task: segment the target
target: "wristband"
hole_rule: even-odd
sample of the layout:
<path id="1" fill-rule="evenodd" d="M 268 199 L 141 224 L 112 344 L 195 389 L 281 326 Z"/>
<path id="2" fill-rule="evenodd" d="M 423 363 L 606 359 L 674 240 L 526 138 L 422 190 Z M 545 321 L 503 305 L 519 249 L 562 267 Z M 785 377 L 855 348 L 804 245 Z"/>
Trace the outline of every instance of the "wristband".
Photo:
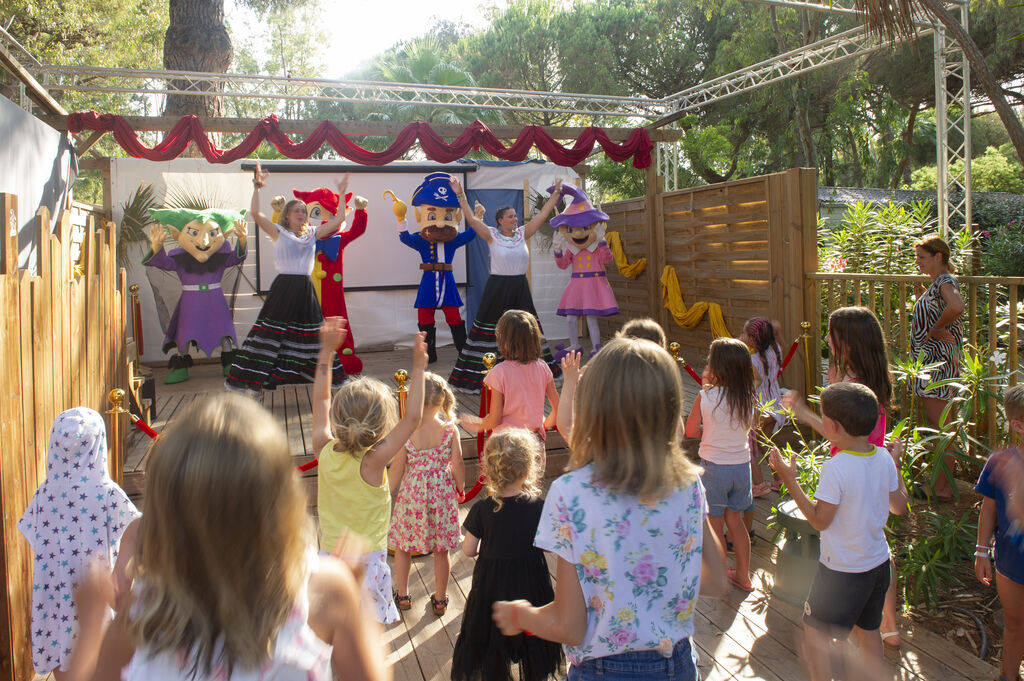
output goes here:
<path id="1" fill-rule="evenodd" d="M 517 616 L 518 604 L 513 602 L 511 606 L 510 622 L 514 628 L 518 629 L 523 632 L 526 636 L 533 636 L 532 633 L 520 627 Z"/>
<path id="2" fill-rule="evenodd" d="M 466 200 L 466 195 L 464 191 L 462 192 L 457 193 L 457 198 L 464 200 Z"/>
<path id="3" fill-rule="evenodd" d="M 986 551 L 976 551 L 975 556 L 976 557 L 982 557 L 989 558 L 990 556 L 988 552 Z"/>
<path id="4" fill-rule="evenodd" d="M 989 550 L 993 547 L 990 545 L 976 544 L 976 549 L 982 550 Z"/>

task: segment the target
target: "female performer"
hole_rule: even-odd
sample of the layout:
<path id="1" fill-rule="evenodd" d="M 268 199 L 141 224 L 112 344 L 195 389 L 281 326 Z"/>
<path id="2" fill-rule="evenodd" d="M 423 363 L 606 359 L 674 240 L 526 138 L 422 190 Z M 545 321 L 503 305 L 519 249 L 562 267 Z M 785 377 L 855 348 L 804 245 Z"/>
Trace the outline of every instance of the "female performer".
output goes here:
<path id="1" fill-rule="evenodd" d="M 450 177 L 450 183 L 469 226 L 488 244 L 490 255 L 490 273 L 466 343 L 459 356 L 448 383 L 452 388 L 469 393 L 480 393 L 484 372 L 482 358 L 485 353 L 498 351 L 495 335 L 495 327 L 500 317 L 510 309 L 524 310 L 537 317 L 526 274 L 529 264 L 529 252 L 526 243 L 548 218 L 561 195 L 561 179 L 557 179 L 554 190 L 539 212 L 525 225 L 519 226 L 515 209 L 510 206 L 499 208 L 495 214 L 497 227 L 490 227 L 476 217 L 467 200 L 461 184 L 455 177 Z M 545 344 L 543 358 L 557 377 L 561 372 Z"/>
<path id="2" fill-rule="evenodd" d="M 277 225 L 259 211 L 259 192 L 270 173 L 257 163 L 250 213 L 256 224 L 274 244 L 275 262 L 278 273 L 254 325 L 234 360 L 226 380 L 226 387 L 259 396 L 263 390 L 274 390 L 279 384 L 313 383 L 320 346 L 318 334 L 323 317 L 310 275 L 314 266 L 316 240 L 330 237 L 337 232 L 345 216 L 343 210 L 315 229 L 307 223 L 307 210 L 304 201 L 295 199 L 285 203 Z M 345 376 L 339 359 L 335 357 L 332 368 L 332 386 L 338 388 Z M 344 197 L 349 177 L 347 173 L 338 184 L 338 195 Z"/>

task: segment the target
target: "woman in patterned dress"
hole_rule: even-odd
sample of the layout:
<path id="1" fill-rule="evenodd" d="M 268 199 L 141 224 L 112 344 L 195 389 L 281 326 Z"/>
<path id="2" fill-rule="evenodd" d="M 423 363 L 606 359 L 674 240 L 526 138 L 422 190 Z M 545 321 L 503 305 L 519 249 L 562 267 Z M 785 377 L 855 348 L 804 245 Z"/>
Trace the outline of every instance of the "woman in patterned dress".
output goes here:
<path id="1" fill-rule="evenodd" d="M 914 387 L 915 394 L 921 399 L 929 425 L 938 430 L 943 410 L 957 390 L 951 385 L 929 388 L 931 384 L 942 380 L 959 377 L 963 342 L 963 331 L 960 319 L 965 306 L 950 261 L 950 249 L 947 243 L 937 235 L 929 235 L 915 243 L 915 263 L 920 271 L 933 280 L 927 289 L 920 284 L 915 284 L 916 301 L 913 308 L 911 331 L 911 353 L 914 358 L 923 351 L 925 364 L 942 363 L 925 378 L 919 378 Z M 937 498 L 948 501 L 953 495 L 951 481 L 945 474 L 937 479 L 933 490 Z M 955 461 L 953 455 L 945 455 L 945 466 L 952 471 Z"/>

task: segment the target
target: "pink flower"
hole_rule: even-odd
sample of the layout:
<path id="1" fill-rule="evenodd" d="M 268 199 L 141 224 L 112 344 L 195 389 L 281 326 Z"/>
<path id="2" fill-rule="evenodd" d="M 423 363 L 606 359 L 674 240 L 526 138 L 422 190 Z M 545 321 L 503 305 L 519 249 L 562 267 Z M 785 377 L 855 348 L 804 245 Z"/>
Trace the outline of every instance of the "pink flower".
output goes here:
<path id="1" fill-rule="evenodd" d="M 635 637 L 628 629 L 619 629 L 611 633 L 609 640 L 615 647 L 622 647 L 636 639 Z"/>
<path id="2" fill-rule="evenodd" d="M 647 584 L 653 581 L 656 576 L 656 571 L 653 562 L 653 556 L 650 554 L 645 554 L 640 560 L 633 570 L 634 581 L 641 585 Z"/>

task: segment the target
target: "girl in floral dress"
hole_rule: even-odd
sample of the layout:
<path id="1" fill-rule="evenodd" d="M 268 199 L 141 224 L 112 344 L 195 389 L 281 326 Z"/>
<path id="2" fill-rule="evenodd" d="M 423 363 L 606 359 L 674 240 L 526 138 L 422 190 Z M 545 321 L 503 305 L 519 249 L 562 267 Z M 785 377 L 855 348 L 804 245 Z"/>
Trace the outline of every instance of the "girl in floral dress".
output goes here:
<path id="1" fill-rule="evenodd" d="M 464 489 L 465 471 L 458 431 L 454 421 L 455 397 L 442 376 L 427 371 L 425 375 L 424 409 L 420 424 L 393 462 L 390 471 L 392 494 L 397 493 L 389 536 L 390 542 L 395 549 L 396 604 L 399 610 L 410 610 L 411 604 L 408 587 L 412 553 L 434 553 L 436 591 L 430 598 L 434 614 L 438 616 L 445 614 L 448 603 L 447 590 L 450 568 L 448 552 L 459 547 L 458 499 Z"/>
<path id="2" fill-rule="evenodd" d="M 725 592 L 724 553 L 707 520 L 707 508 L 698 468 L 686 459 L 679 446 L 677 434 L 683 399 L 680 373 L 668 352 L 649 341 L 616 337 L 593 358 L 581 378 L 575 400 L 569 472 L 555 480 L 548 493 L 534 544 L 557 555 L 555 601 L 538 608 L 523 600 L 502 601 L 494 604 L 494 620 L 506 636 L 528 631 L 541 638 L 562 643 L 570 665 L 568 680 L 614 680 L 629 678 L 690 680 L 697 678 L 696 651 L 690 640 L 694 630 L 693 611 L 702 587 L 719 595 Z"/>

